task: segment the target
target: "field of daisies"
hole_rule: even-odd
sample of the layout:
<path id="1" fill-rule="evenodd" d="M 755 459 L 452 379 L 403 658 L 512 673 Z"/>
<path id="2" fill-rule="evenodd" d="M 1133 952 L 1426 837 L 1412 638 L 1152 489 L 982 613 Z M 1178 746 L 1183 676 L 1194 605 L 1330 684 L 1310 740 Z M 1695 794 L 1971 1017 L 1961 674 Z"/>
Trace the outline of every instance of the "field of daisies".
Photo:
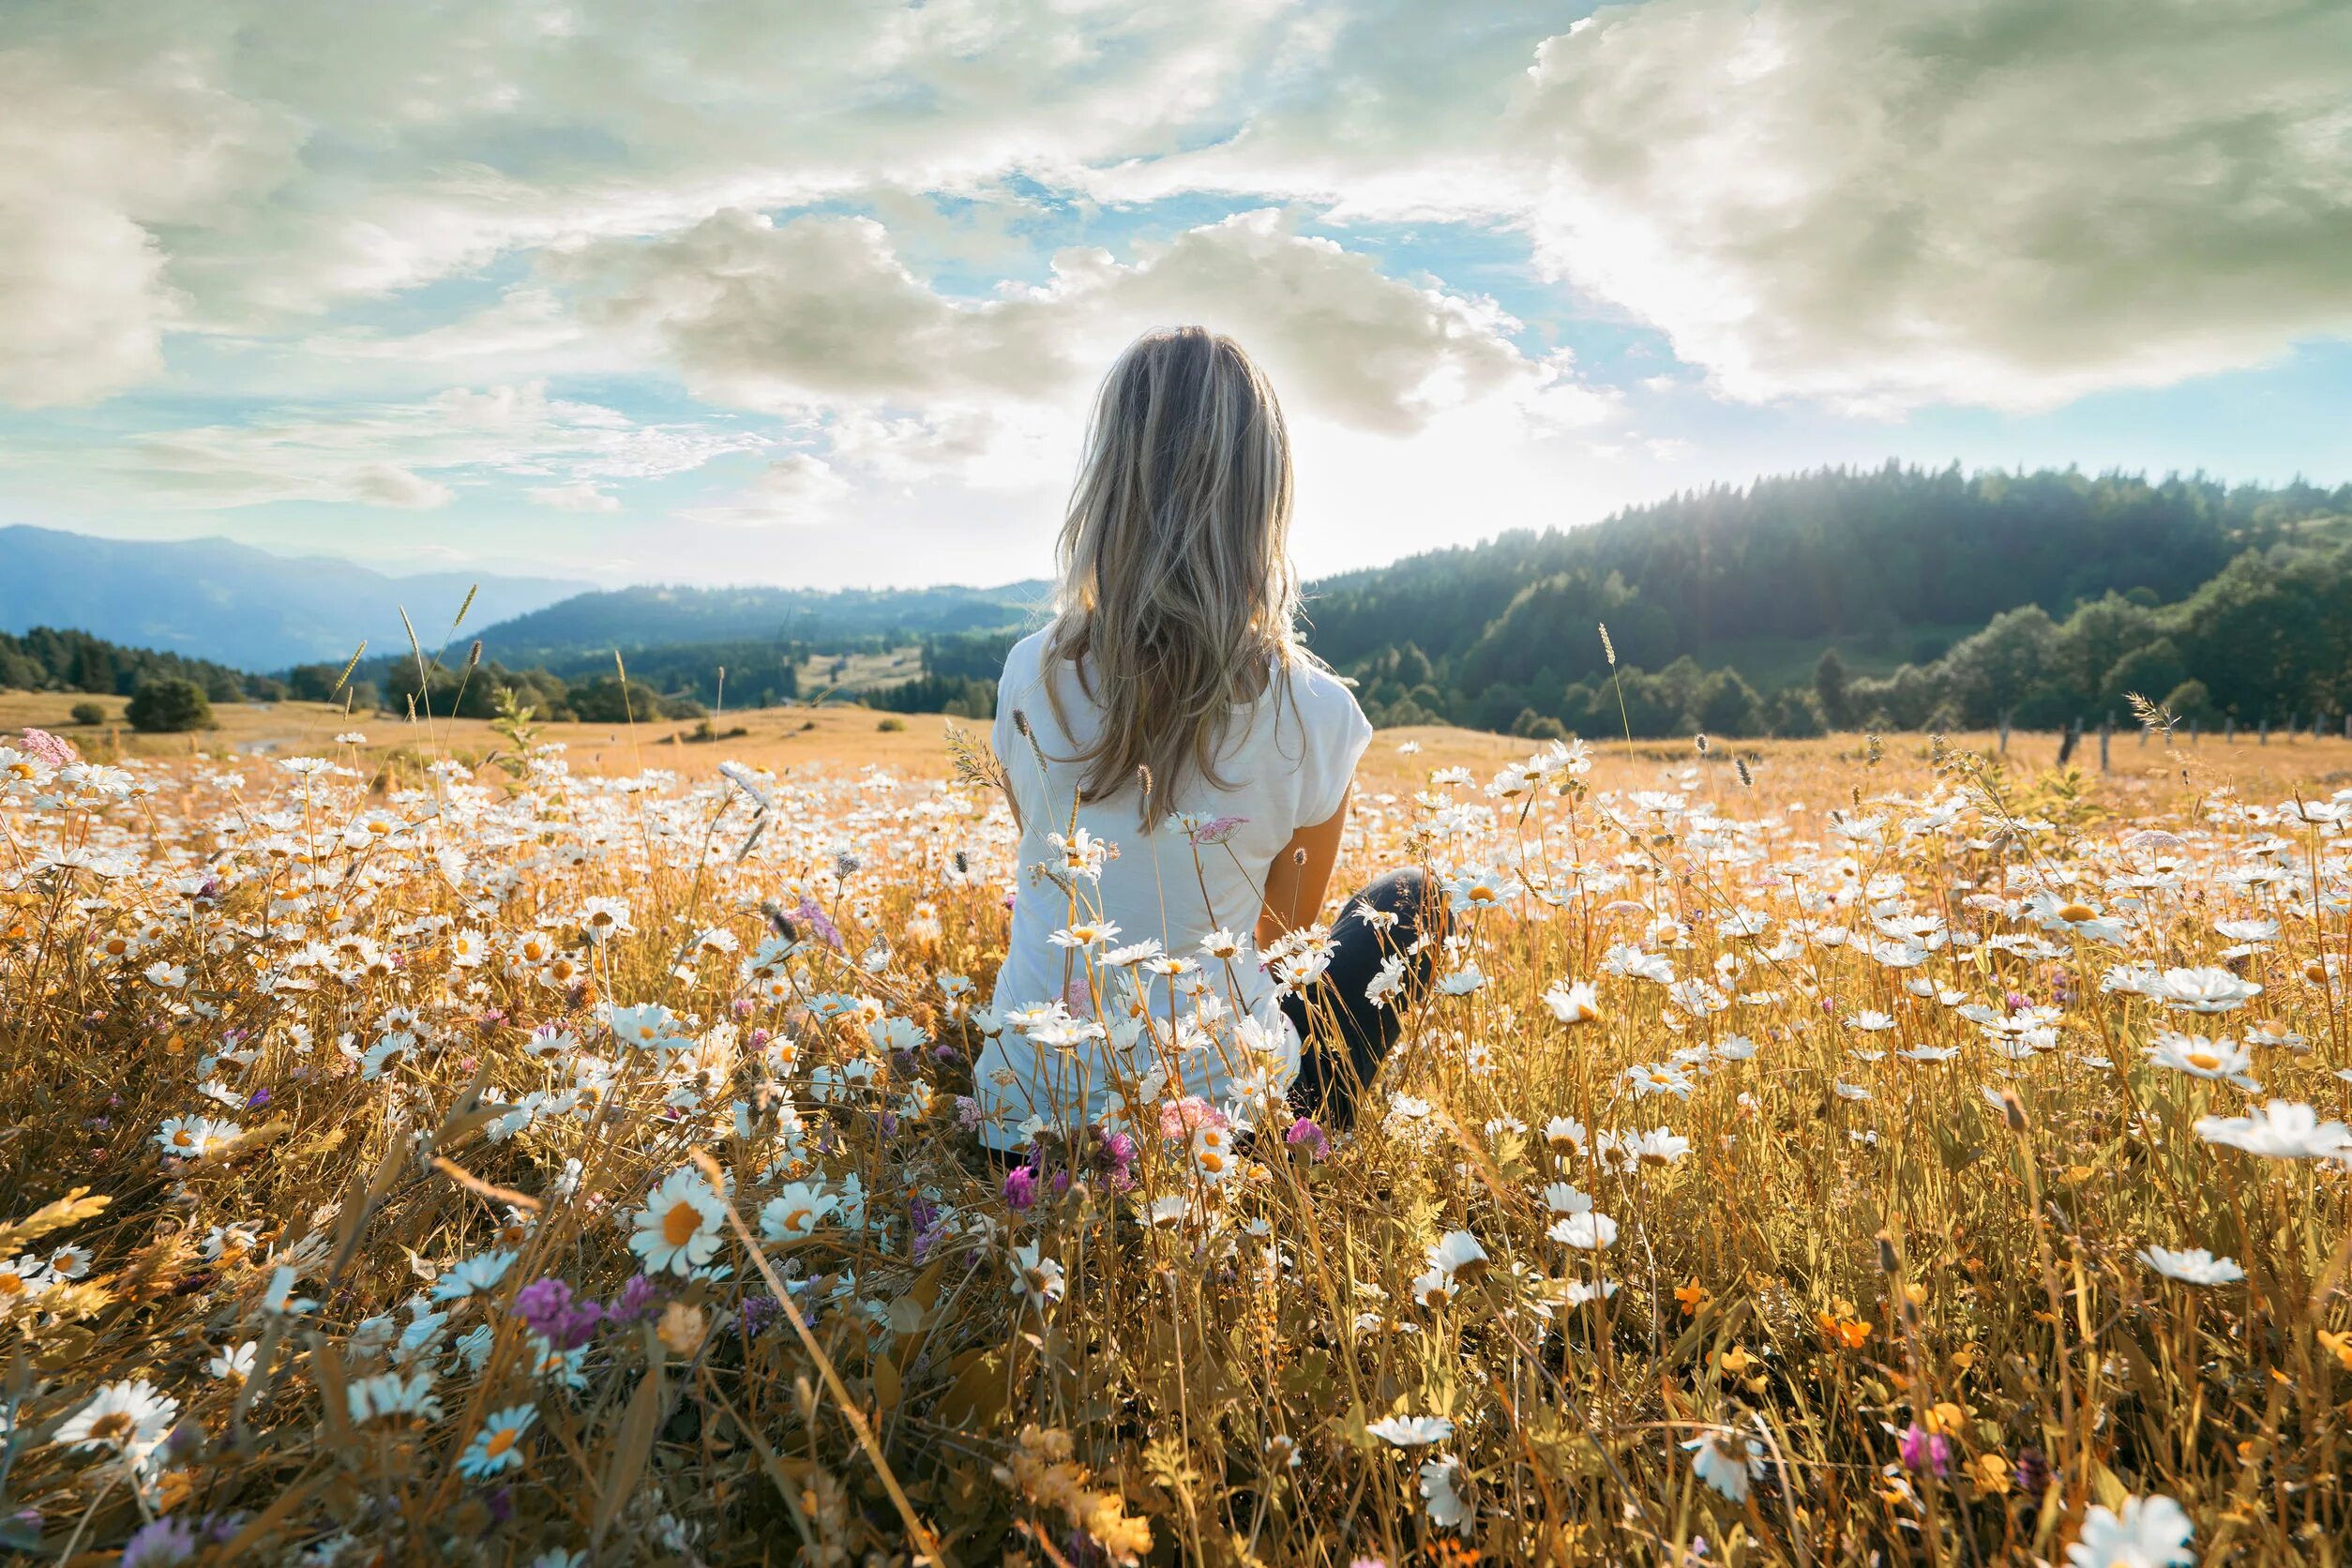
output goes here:
<path id="1" fill-rule="evenodd" d="M 102 764 L 36 731 L 0 748 L 0 1545 L 38 1561 L 385 1563 L 1736 1563 L 2341 1562 L 2352 1352 L 2346 1229 L 2352 789 L 2239 792 L 2195 775 L 2127 802 L 2073 775 L 2011 773 L 1962 750 L 1810 766 L 1546 747 L 1498 771 L 1436 767 L 1385 741 L 1358 792 L 1339 883 L 1408 862 L 1433 869 L 1455 915 L 1425 999 L 1387 988 L 1407 1032 L 1351 1134 L 1298 1120 L 1275 1094 L 1215 1105 L 1184 1093 L 1185 1061 L 1236 1049 L 1226 966 L 1260 961 L 1303 985 L 1324 960 L 1312 929 L 1270 954 L 1168 954 L 1086 920 L 1091 844 L 1026 882 L 983 757 L 931 772 L 585 776 L 555 747 L 389 768 L 349 741 L 320 756 Z M 971 1066 L 991 1031 L 1132 1062 L 1111 1121 L 1042 1134 L 1010 1171 L 980 1154 Z M 1001 1018 L 986 1006 L 1013 898 L 1055 899 L 1086 977 L 1075 1007 Z M 1123 1003 L 1142 974 L 1173 977 L 1182 1008 L 1139 1019 Z M 1214 830 L 1176 820 L 1177 852 L 1214 852 Z"/>

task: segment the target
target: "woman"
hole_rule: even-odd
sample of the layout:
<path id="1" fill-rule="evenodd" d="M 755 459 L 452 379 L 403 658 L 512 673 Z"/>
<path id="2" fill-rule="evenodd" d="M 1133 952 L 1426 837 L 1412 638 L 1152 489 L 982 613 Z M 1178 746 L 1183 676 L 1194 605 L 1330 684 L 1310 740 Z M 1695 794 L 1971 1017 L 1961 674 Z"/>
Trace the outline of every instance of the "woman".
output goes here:
<path id="1" fill-rule="evenodd" d="M 1354 770 L 1372 731 L 1348 687 L 1298 643 L 1299 588 L 1287 546 L 1294 487 L 1287 434 L 1274 389 L 1236 342 L 1199 327 L 1149 333 L 1123 353 L 1103 384 L 1059 546 L 1054 621 L 1010 650 L 1001 682 L 992 740 L 1022 839 L 1010 939 L 992 1003 L 1002 1025 L 974 1068 L 983 1141 L 1000 1152 L 1161 1100 L 1197 1097 L 1246 1125 L 1287 1094 L 1295 1112 L 1343 1128 L 1435 961 L 1422 920 L 1426 881 L 1418 869 L 1391 872 L 1362 890 L 1325 939 L 1316 923 L 1337 854 Z"/>

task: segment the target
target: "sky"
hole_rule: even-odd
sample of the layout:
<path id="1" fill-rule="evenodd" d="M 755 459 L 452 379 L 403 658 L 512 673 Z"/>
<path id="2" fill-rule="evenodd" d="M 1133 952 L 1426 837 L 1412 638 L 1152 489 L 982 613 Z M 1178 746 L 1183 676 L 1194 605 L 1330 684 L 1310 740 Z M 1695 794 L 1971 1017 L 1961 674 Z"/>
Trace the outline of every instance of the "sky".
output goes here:
<path id="1" fill-rule="evenodd" d="M 1649 0 L 1608 6 L 1455 0 L 920 3 L 581 0 L 9 0 L 0 10 L 0 520 L 141 538 L 214 535 L 400 570 L 534 571 L 617 583 L 993 584 L 1044 572 L 1100 375 L 1138 331 L 1196 321 L 1234 336 L 1270 370 L 1294 433 L 1298 563 L 1316 575 L 1521 527 L 1570 526 L 1678 490 L 1826 464 L 2046 465 L 2343 482 L 2352 467 L 2352 7 L 2342 0 Z"/>

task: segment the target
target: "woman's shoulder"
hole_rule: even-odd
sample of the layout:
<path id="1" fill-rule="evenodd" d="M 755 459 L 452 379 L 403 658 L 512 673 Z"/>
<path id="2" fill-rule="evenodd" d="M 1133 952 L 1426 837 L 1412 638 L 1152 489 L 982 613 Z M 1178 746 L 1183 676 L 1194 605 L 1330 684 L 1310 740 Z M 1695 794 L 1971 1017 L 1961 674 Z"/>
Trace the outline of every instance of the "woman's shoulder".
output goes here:
<path id="1" fill-rule="evenodd" d="M 1315 656 L 1302 650 L 1291 658 L 1288 673 L 1292 699 L 1310 722 L 1350 727 L 1364 722 L 1350 683 Z"/>
<path id="2" fill-rule="evenodd" d="M 1032 682 L 1042 671 L 1052 627 L 1049 623 L 1015 641 L 1004 658 L 1001 680 L 1005 683 Z"/>

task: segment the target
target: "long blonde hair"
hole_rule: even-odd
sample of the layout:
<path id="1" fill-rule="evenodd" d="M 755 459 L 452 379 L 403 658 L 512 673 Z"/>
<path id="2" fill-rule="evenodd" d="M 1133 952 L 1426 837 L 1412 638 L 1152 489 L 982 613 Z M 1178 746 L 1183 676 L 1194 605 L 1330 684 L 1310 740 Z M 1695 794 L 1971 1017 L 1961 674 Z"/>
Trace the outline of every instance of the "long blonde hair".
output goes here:
<path id="1" fill-rule="evenodd" d="M 1156 828 L 1183 784 L 1198 776 L 1220 787 L 1216 751 L 1234 704 L 1255 701 L 1274 682 L 1276 701 L 1288 697 L 1289 670 L 1298 657 L 1299 586 L 1287 547 L 1294 488 L 1289 441 L 1278 400 L 1265 375 L 1233 339 L 1196 325 L 1146 333 L 1121 354 L 1101 386 L 1089 428 L 1086 454 L 1058 541 L 1059 583 L 1046 658 L 1068 657 L 1102 716 L 1095 737 L 1079 754 L 1081 798 L 1095 802 L 1139 785 L 1143 826 Z M 1048 696 L 1068 733 L 1053 686 Z"/>

